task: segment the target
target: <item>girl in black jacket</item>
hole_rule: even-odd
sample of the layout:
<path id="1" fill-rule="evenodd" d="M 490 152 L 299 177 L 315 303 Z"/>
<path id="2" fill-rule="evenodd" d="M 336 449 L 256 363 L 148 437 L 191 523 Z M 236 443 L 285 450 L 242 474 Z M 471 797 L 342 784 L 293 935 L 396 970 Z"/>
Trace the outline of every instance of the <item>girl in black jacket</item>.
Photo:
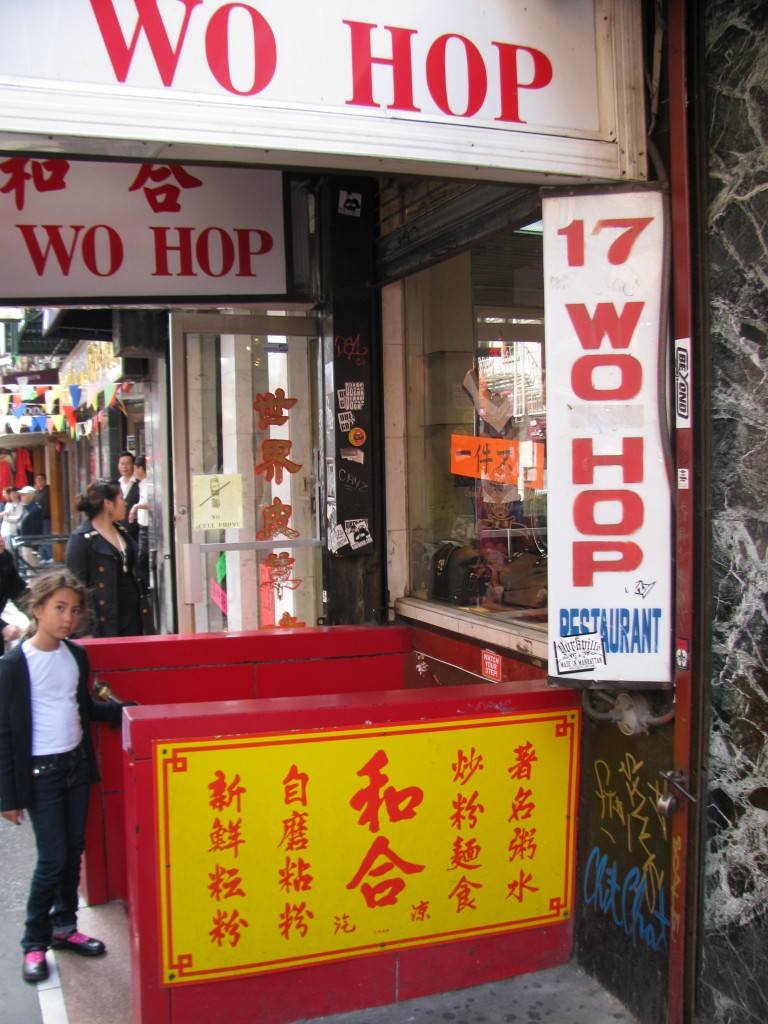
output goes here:
<path id="1" fill-rule="evenodd" d="M 90 720 L 120 722 L 121 706 L 92 700 L 87 687 L 90 667 L 84 650 L 66 639 L 78 629 L 85 605 L 85 587 L 68 572 L 56 572 L 37 577 L 30 586 L 30 627 L 27 639 L 0 659 L 0 812 L 10 823 L 21 825 L 26 808 L 36 835 L 38 858 L 30 885 L 24 933 L 21 942 L 24 951 L 23 978 L 32 983 L 47 978 L 46 948 L 70 950 L 84 956 L 96 956 L 105 952 L 104 944 L 77 931 L 78 887 L 91 782 L 99 778 L 90 730 Z"/>

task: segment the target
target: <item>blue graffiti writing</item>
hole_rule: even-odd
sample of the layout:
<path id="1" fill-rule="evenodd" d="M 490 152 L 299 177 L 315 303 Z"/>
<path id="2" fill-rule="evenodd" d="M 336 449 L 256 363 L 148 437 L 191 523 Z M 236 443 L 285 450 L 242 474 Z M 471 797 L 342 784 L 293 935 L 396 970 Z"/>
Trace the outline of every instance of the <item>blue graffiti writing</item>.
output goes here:
<path id="1" fill-rule="evenodd" d="M 667 949 L 670 921 L 666 915 L 664 889 L 660 888 L 658 892 L 658 905 L 649 917 L 645 909 L 646 899 L 646 881 L 639 868 L 632 868 L 622 881 L 619 876 L 619 870 L 615 860 L 609 865 L 608 857 L 595 846 L 589 856 L 584 874 L 583 893 L 585 903 L 595 910 L 611 916 L 617 926 L 630 936 L 634 945 L 643 944 L 654 950 Z"/>

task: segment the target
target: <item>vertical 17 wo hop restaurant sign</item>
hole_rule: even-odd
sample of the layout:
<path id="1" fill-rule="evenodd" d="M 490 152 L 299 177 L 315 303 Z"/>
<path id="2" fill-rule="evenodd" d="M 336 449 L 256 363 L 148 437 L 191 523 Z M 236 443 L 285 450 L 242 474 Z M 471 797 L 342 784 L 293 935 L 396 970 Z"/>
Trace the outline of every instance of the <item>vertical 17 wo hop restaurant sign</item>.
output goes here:
<path id="1" fill-rule="evenodd" d="M 653 686 L 671 682 L 672 570 L 670 481 L 662 434 L 664 402 L 661 332 L 664 265 L 664 207 L 660 192 L 623 192 L 550 197 L 544 200 L 544 243 L 548 436 L 558 440 L 548 448 L 549 570 L 549 676 L 562 684 L 616 683 Z"/>
<path id="2" fill-rule="evenodd" d="M 284 295 L 286 288 L 282 177 L 278 171 L 157 164 L 84 163 L 60 158 L 0 157 L 0 245 L 6 256 L 0 286 L 3 298 L 16 303 L 193 296 L 197 299 L 220 296 Z"/>

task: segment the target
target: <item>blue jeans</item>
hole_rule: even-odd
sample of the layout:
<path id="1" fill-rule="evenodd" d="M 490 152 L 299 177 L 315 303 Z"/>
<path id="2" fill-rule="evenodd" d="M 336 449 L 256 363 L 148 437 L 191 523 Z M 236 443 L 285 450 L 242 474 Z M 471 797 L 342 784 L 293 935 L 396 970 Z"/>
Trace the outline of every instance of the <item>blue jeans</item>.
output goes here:
<path id="1" fill-rule="evenodd" d="M 44 560 L 52 560 L 53 556 L 52 546 L 48 545 L 41 545 L 38 551 L 40 558 Z M 51 532 L 51 520 L 44 520 L 42 533 L 49 536 Z"/>
<path id="2" fill-rule="evenodd" d="M 88 809 L 90 786 L 90 772 L 88 760 L 84 753 L 71 767 L 59 768 L 47 774 L 33 777 L 33 802 L 27 810 L 36 836 L 38 859 L 30 885 L 24 934 L 21 943 L 24 950 L 49 948 L 52 933 L 69 934 L 76 930 L 80 867 Z"/>

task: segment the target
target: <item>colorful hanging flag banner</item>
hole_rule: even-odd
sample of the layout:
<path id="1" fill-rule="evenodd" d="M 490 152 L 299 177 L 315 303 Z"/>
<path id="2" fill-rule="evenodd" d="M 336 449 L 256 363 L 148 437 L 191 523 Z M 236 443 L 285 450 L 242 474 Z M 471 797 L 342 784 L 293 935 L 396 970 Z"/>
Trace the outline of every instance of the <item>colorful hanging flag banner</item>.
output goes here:
<path id="1" fill-rule="evenodd" d="M 78 408 L 80 404 L 82 396 L 82 392 L 80 387 L 76 385 L 69 385 L 69 392 L 71 399 L 72 408 Z"/>

